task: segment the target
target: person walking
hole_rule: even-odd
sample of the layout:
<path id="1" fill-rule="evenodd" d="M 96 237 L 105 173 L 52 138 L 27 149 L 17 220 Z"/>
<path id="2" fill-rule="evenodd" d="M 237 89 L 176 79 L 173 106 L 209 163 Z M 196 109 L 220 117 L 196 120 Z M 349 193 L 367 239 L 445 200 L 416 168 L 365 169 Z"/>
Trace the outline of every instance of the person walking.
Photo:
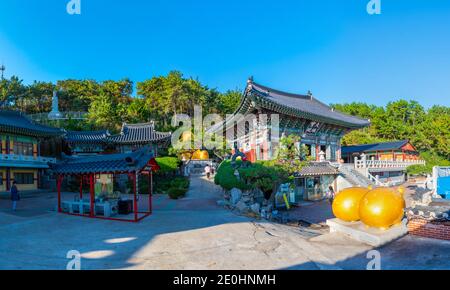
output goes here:
<path id="1" fill-rule="evenodd" d="M 20 201 L 20 196 L 19 191 L 17 187 L 17 183 L 14 181 L 12 185 L 11 190 L 10 189 L 11 195 L 12 207 L 13 211 L 16 211 L 17 209 L 17 202 Z"/>
<path id="2" fill-rule="evenodd" d="M 328 198 L 331 205 L 333 205 L 333 204 L 335 197 L 335 192 L 332 186 L 329 186 L 328 193 Z"/>
<path id="3" fill-rule="evenodd" d="M 208 179 L 209 181 L 211 177 L 211 168 L 209 164 L 205 167 L 205 173 Z"/>

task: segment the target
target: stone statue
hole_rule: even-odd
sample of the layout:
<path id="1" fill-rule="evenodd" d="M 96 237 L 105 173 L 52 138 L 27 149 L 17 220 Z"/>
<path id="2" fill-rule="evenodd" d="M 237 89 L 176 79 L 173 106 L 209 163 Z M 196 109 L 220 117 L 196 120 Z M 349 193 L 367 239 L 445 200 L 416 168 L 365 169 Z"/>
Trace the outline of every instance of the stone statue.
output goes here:
<path id="1" fill-rule="evenodd" d="M 48 117 L 53 120 L 58 119 L 62 119 L 63 117 L 63 116 L 59 111 L 59 102 L 58 98 L 57 91 L 55 91 L 53 92 L 52 103 L 52 111 L 49 113 Z"/>

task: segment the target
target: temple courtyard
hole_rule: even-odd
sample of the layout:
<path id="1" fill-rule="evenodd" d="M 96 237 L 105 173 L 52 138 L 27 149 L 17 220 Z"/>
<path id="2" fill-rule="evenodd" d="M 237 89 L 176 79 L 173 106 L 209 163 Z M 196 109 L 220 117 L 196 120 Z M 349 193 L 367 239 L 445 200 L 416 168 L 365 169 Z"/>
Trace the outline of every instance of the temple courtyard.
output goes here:
<path id="1" fill-rule="evenodd" d="M 373 249 L 339 234 L 329 234 L 326 230 L 270 223 L 239 216 L 217 205 L 222 191 L 212 183 L 200 177 L 193 177 L 190 190 L 186 198 L 177 201 L 171 200 L 164 196 L 155 196 L 153 215 L 137 224 L 60 215 L 55 212 L 56 194 L 50 193 L 22 199 L 18 212 L 13 213 L 9 208 L 11 203 L 6 199 L 0 199 L 0 269 L 66 269 L 68 251 L 77 251 L 82 254 L 81 269 L 356 269 L 366 270 L 368 262 L 367 253 Z M 450 269 L 450 242 L 407 236 L 379 249 L 382 269 Z M 304 214 L 313 217 L 328 213 L 326 203 L 304 205 Z"/>

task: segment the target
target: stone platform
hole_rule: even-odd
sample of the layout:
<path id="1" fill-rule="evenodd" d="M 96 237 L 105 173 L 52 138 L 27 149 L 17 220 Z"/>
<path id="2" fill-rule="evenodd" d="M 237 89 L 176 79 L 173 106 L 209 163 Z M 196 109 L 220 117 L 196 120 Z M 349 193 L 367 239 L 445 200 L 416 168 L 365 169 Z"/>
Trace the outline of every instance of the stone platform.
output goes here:
<path id="1" fill-rule="evenodd" d="M 346 235 L 358 241 L 375 247 L 379 247 L 389 243 L 404 236 L 408 233 L 407 222 L 408 221 L 404 220 L 401 225 L 395 226 L 387 230 L 382 230 L 374 228 L 367 228 L 364 224 L 360 222 L 356 222 L 352 223 L 342 221 L 338 219 L 331 219 L 327 220 L 327 224 L 330 228 L 330 233 L 341 233 Z"/>

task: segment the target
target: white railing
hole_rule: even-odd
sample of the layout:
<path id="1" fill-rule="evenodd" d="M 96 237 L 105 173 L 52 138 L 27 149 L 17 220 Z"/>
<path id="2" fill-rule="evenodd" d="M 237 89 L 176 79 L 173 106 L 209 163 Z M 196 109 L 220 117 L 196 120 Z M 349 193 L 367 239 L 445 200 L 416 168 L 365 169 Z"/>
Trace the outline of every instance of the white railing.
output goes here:
<path id="1" fill-rule="evenodd" d="M 56 158 L 46 157 L 40 157 L 42 156 L 37 157 L 24 155 L 6 154 L 0 154 L 0 160 L 7 161 L 27 162 L 34 162 L 51 163 L 55 163 L 57 162 Z"/>
<path id="2" fill-rule="evenodd" d="M 367 173 L 367 178 L 373 183 L 377 186 L 388 186 L 388 184 L 381 182 L 378 177 L 376 177 L 369 173 Z"/>
<path id="3" fill-rule="evenodd" d="M 391 177 L 385 182 L 382 181 L 379 177 L 380 176 L 375 176 L 368 172 L 367 175 L 368 179 L 377 186 L 386 187 L 390 187 L 399 185 L 405 182 L 405 180 L 404 176 L 392 177 Z"/>
<path id="4" fill-rule="evenodd" d="M 355 168 L 357 169 L 370 168 L 406 168 L 413 165 L 426 165 L 426 162 L 423 160 L 400 161 L 378 160 L 357 160 L 356 158 L 355 163 Z"/>

